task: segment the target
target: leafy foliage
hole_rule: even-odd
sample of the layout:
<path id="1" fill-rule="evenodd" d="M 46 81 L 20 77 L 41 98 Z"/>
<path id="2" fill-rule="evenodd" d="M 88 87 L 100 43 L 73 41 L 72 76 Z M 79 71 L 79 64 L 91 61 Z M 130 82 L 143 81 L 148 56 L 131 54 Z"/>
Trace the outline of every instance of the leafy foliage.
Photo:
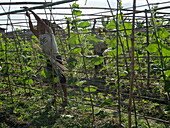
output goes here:
<path id="1" fill-rule="evenodd" d="M 92 22 L 88 21 L 83 21 L 77 17 L 81 16 L 82 12 L 79 8 L 78 4 L 74 3 L 72 6 L 73 10 L 72 9 L 73 18 L 67 18 L 70 23 L 71 29 L 66 28 L 69 33 L 69 38 L 62 40 L 63 35 L 57 35 L 56 40 L 58 44 L 61 55 L 62 54 L 65 66 L 70 70 L 66 72 L 69 97 L 68 95 L 69 103 L 65 109 L 61 104 L 62 100 L 62 94 L 59 87 L 58 89 L 57 102 L 53 103 L 54 90 L 52 90 L 53 84 L 58 82 L 58 78 L 53 79 L 54 76 L 48 76 L 48 72 L 46 69 L 46 57 L 31 46 L 34 44 L 39 44 L 34 35 L 30 40 L 18 36 L 15 38 L 0 37 L 0 86 L 2 93 L 0 96 L 0 127 L 6 127 L 12 125 L 16 127 L 26 127 L 30 126 L 37 127 L 85 127 L 89 128 L 92 126 L 91 121 L 93 125 L 100 128 L 121 127 L 116 125 L 116 119 L 118 116 L 118 112 L 113 110 L 119 106 L 122 110 L 127 111 L 127 103 L 128 99 L 126 95 L 129 91 L 129 79 L 131 71 L 130 67 L 131 63 L 131 43 L 132 24 L 124 19 L 122 13 L 121 15 L 117 15 L 118 21 L 109 19 L 101 19 L 102 27 L 96 28 L 92 33 Z M 157 21 L 157 19 L 153 19 L 155 24 L 157 27 L 150 30 L 149 35 L 142 31 L 137 31 L 135 34 L 135 78 L 134 100 L 137 114 L 143 113 L 142 104 L 146 109 L 145 115 L 149 116 L 151 115 L 157 118 L 168 120 L 170 111 L 169 105 L 165 103 L 164 104 L 157 102 L 168 98 L 170 90 L 170 61 L 169 54 L 170 50 L 169 45 L 169 30 L 160 26 L 164 24 Z M 151 99 L 158 98 L 161 100 L 155 101 L 144 99 L 139 102 L 138 97 L 141 95 L 151 97 Z M 141 22 L 137 22 L 136 29 L 142 28 L 146 28 L 145 23 Z M 142 127 L 146 127 L 143 118 L 139 118 L 138 125 Z M 119 88 L 121 89 L 121 105 L 118 104 L 118 97 L 117 93 Z M 122 114 L 125 127 L 127 126 L 127 119 L 126 114 Z M 150 125 L 155 127 L 155 121 Z M 147 43 L 146 36 L 150 37 L 149 38 Z M 152 26 L 153 22 L 148 22 Z M 163 127 L 161 122 L 159 126 Z M 96 120 L 93 120 L 94 116 Z"/>

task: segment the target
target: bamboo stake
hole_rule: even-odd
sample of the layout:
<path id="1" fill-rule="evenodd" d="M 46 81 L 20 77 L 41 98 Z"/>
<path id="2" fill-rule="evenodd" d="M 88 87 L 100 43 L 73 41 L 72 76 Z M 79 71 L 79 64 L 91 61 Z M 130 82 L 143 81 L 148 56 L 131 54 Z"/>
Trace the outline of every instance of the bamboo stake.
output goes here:
<path id="1" fill-rule="evenodd" d="M 131 68 L 130 85 L 129 100 L 128 115 L 128 128 L 131 128 L 132 122 L 131 118 L 132 106 L 133 95 L 134 81 L 134 64 L 135 62 L 134 57 L 134 53 L 135 49 L 134 48 L 135 34 L 135 19 L 136 5 L 136 0 L 133 0 L 133 13 L 132 28 L 132 35 L 131 42 L 132 40 L 131 55 Z"/>
<path id="2" fill-rule="evenodd" d="M 52 3 L 50 2 L 4 2 L 0 3 L 0 5 L 15 5 L 28 4 L 43 4 Z"/>
<path id="3" fill-rule="evenodd" d="M 147 61 L 147 69 L 148 67 L 147 74 L 147 86 L 149 89 L 150 83 L 150 54 L 147 50 L 147 58 L 148 56 Z M 149 46 L 149 26 L 148 19 L 147 10 L 145 10 L 145 14 L 146 24 L 146 38 L 147 46 Z"/>
<path id="4" fill-rule="evenodd" d="M 20 12 L 28 11 L 29 10 L 40 9 L 45 8 L 51 6 L 62 4 L 75 1 L 77 0 L 62 0 L 64 1 L 59 1 L 51 3 L 46 4 L 44 5 L 32 7 L 24 9 L 12 11 L 3 13 L 0 13 L 0 16 L 10 14 L 14 14 Z"/>

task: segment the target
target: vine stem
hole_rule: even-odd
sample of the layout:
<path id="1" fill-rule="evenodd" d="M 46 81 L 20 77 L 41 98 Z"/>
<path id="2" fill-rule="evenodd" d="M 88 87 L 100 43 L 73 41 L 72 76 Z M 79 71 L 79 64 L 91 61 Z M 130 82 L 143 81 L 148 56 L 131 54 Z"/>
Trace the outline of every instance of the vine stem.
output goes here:
<path id="1" fill-rule="evenodd" d="M 134 56 L 134 48 L 135 34 L 135 19 L 136 5 L 136 0 L 133 0 L 133 14 L 132 27 L 132 31 L 131 44 L 132 42 L 131 46 L 132 44 L 131 51 L 131 65 L 130 69 L 131 67 L 130 85 L 129 100 L 128 115 L 128 128 L 132 128 L 131 127 L 132 124 L 131 119 L 132 106 L 133 96 L 134 80 L 134 63 L 135 65 Z"/>

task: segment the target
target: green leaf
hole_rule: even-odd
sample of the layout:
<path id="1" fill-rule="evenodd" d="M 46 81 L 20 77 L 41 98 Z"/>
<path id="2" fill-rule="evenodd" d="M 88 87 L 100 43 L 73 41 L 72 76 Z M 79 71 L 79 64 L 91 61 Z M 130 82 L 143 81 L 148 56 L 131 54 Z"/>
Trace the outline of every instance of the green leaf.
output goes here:
<path id="1" fill-rule="evenodd" d="M 142 102 L 147 104 L 148 102 L 148 101 L 143 99 Z"/>
<path id="2" fill-rule="evenodd" d="M 65 119 L 69 119 L 70 117 L 70 119 L 75 117 L 71 115 L 61 115 L 61 117 Z"/>
<path id="3" fill-rule="evenodd" d="M 103 53 L 104 55 L 108 55 L 110 57 L 114 56 L 114 52 L 112 48 L 111 49 L 110 47 L 106 49 Z"/>
<path id="4" fill-rule="evenodd" d="M 124 29 L 125 26 L 125 29 L 127 29 L 123 31 L 126 31 L 127 34 L 128 35 L 130 35 L 132 31 L 132 24 L 130 23 L 124 23 L 124 28 L 123 25 L 122 25 L 120 29 Z"/>
<path id="5" fill-rule="evenodd" d="M 164 44 L 163 43 L 165 42 L 161 43 L 160 44 L 161 47 L 170 51 L 170 47 Z"/>
<path id="6" fill-rule="evenodd" d="M 102 102 L 100 106 L 103 107 L 110 105 L 113 103 L 113 99 L 109 98 L 107 99 L 103 102 Z"/>
<path id="7" fill-rule="evenodd" d="M 105 50 L 103 54 L 106 55 L 108 55 L 110 57 L 116 56 L 117 52 L 117 50 L 115 49 L 109 48 Z M 122 52 L 122 48 L 119 47 L 118 50 L 118 54 L 119 56 Z"/>
<path id="8" fill-rule="evenodd" d="M 31 84 L 35 83 L 34 82 L 32 79 L 29 79 L 25 80 L 25 83 L 30 85 Z"/>
<path id="9" fill-rule="evenodd" d="M 82 20 L 80 18 L 76 18 L 71 21 L 73 22 L 78 22 Z"/>
<path id="10" fill-rule="evenodd" d="M 105 94 L 103 93 L 97 93 L 97 95 L 101 98 L 105 98 Z"/>
<path id="11" fill-rule="evenodd" d="M 86 22 L 82 22 L 78 24 L 78 27 L 83 28 L 85 28 L 91 26 L 91 24 L 89 22 L 85 21 Z"/>
<path id="12" fill-rule="evenodd" d="M 73 9 L 72 14 L 77 16 L 81 16 L 82 12 L 81 10 L 74 10 Z"/>
<path id="13" fill-rule="evenodd" d="M 78 86 L 80 86 L 87 82 L 86 80 L 83 80 L 78 82 L 75 84 Z"/>
<path id="14" fill-rule="evenodd" d="M 116 39 L 114 39 L 109 42 L 108 43 L 108 47 L 115 48 L 116 48 L 116 42 L 117 44 Z"/>
<path id="15" fill-rule="evenodd" d="M 70 17 L 66 17 L 65 15 L 65 19 L 68 21 L 71 21 L 71 18 Z"/>
<path id="16" fill-rule="evenodd" d="M 168 70 L 166 71 L 165 72 L 166 77 L 170 77 L 170 70 Z"/>
<path id="17" fill-rule="evenodd" d="M 1 50 L 5 50 L 5 45 L 1 45 Z"/>
<path id="18" fill-rule="evenodd" d="M 124 72 L 120 72 L 119 75 L 122 76 L 127 76 L 128 74 L 128 72 L 126 71 L 122 71 Z"/>
<path id="19" fill-rule="evenodd" d="M 58 83 L 59 80 L 58 77 L 54 77 L 54 83 Z"/>
<path id="20" fill-rule="evenodd" d="M 158 51 L 158 45 L 153 43 L 151 44 L 149 44 L 146 48 L 146 49 L 149 53 L 153 53 Z"/>
<path id="21" fill-rule="evenodd" d="M 85 87 L 84 90 L 86 92 L 96 92 L 97 90 L 95 86 L 88 86 L 90 87 Z"/>
<path id="22" fill-rule="evenodd" d="M 82 20 L 78 18 L 77 18 L 73 20 L 72 21 L 72 25 L 76 25 L 77 23 L 78 22 Z"/>
<path id="23" fill-rule="evenodd" d="M 88 101 L 90 101 L 90 98 L 88 97 L 83 98 Z"/>
<path id="24" fill-rule="evenodd" d="M 117 89 L 119 85 L 117 84 L 112 85 L 109 89 L 112 90 L 116 88 Z"/>
<path id="25" fill-rule="evenodd" d="M 41 76 L 46 77 L 46 74 L 44 70 L 43 69 L 40 73 Z"/>
<path id="26" fill-rule="evenodd" d="M 168 50 L 165 46 L 164 48 L 163 46 L 162 51 L 163 56 L 169 56 L 170 52 L 170 50 Z"/>
<path id="27" fill-rule="evenodd" d="M 19 77 L 18 80 L 18 82 L 23 83 L 24 80 L 23 77 Z"/>
<path id="28" fill-rule="evenodd" d="M 81 48 L 77 47 L 79 48 L 74 48 L 69 51 L 69 54 L 80 54 L 81 52 Z"/>
<path id="29" fill-rule="evenodd" d="M 93 42 L 102 42 L 102 40 L 97 39 L 96 36 L 94 36 L 88 35 L 87 38 L 88 41 Z"/>
<path id="30" fill-rule="evenodd" d="M 72 6 L 72 8 L 79 8 L 79 4 L 73 3 Z"/>
<path id="31" fill-rule="evenodd" d="M 92 58 L 91 63 L 94 65 L 98 65 L 102 63 L 103 63 L 104 59 L 103 57 L 94 57 L 96 58 Z"/>
<path id="32" fill-rule="evenodd" d="M 78 35 L 70 35 L 72 36 L 68 39 L 68 43 L 71 44 L 79 44 L 78 37 Z"/>
<path id="33" fill-rule="evenodd" d="M 106 25 L 106 29 L 116 29 L 115 21 L 112 20 L 111 22 Z"/>
<path id="34" fill-rule="evenodd" d="M 169 32 L 164 28 L 158 28 L 157 31 L 158 36 L 163 39 L 167 38 L 169 36 Z"/>
<path id="35" fill-rule="evenodd" d="M 162 38 L 164 39 L 168 37 L 169 36 L 169 32 L 168 31 L 164 29 L 164 32 L 162 34 Z"/>

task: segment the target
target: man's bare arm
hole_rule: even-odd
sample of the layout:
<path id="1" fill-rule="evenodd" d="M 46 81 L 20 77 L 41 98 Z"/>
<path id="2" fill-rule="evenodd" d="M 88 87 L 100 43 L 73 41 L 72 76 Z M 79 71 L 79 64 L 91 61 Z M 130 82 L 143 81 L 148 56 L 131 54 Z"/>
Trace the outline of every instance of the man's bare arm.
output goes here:
<path id="1" fill-rule="evenodd" d="M 29 21 L 29 25 L 30 29 L 37 38 L 39 37 L 38 31 L 35 29 L 34 29 L 31 19 L 30 15 L 27 11 L 26 13 L 27 18 L 28 16 Z"/>
<path id="2" fill-rule="evenodd" d="M 48 31 L 50 31 L 48 26 L 47 25 L 36 13 L 31 10 L 29 10 L 34 16 L 37 21 L 38 22 L 43 25 L 41 26 L 43 27 Z"/>

